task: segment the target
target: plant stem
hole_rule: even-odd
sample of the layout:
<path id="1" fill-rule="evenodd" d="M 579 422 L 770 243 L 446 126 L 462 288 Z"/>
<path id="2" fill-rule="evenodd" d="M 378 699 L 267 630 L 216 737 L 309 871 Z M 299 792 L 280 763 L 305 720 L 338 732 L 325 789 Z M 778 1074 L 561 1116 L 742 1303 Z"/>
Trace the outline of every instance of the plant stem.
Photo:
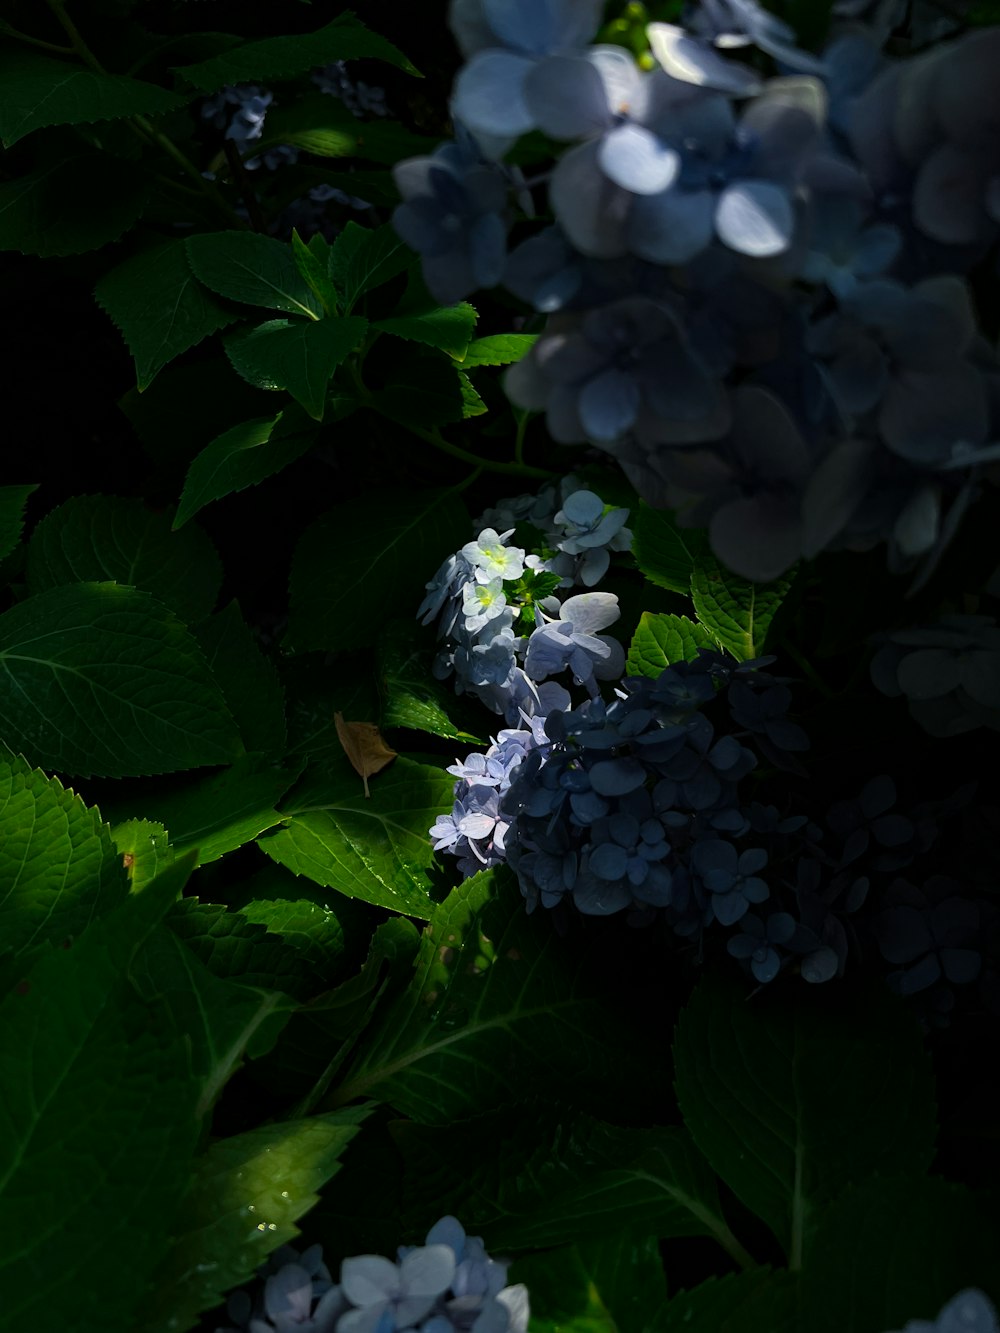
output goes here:
<path id="1" fill-rule="evenodd" d="M 724 1225 L 713 1232 L 715 1239 L 729 1256 L 738 1266 L 744 1272 L 756 1267 L 756 1262 L 746 1249 L 733 1233 L 729 1227 Z"/>
<path id="2" fill-rule="evenodd" d="M 238 188 L 247 210 L 253 230 L 262 233 L 266 233 L 266 224 L 257 197 L 254 192 L 247 172 L 235 143 L 227 139 L 224 144 L 224 150 L 234 181 Z"/>
<path id="3" fill-rule="evenodd" d="M 782 651 L 786 652 L 799 667 L 814 686 L 828 700 L 834 698 L 836 693 L 819 675 L 815 669 L 808 661 L 794 646 L 789 639 L 784 639 L 781 645 Z"/>
<path id="4" fill-rule="evenodd" d="M 355 362 L 349 369 L 356 391 L 365 406 L 397 425 L 401 425 L 410 433 L 426 441 L 439 450 L 463 461 L 477 469 L 504 474 L 526 476 L 549 480 L 553 473 L 518 462 L 499 462 L 479 457 L 444 438 L 437 426 L 427 429 L 411 423 L 402 423 L 379 408 L 377 400 L 364 385 L 359 366 Z"/>
<path id="5" fill-rule="evenodd" d="M 52 11 L 69 38 L 72 48 L 83 62 L 98 73 L 106 73 L 105 69 L 90 49 L 71 18 L 66 11 L 64 5 L 64 0 L 47 0 L 49 7 Z"/>
<path id="6" fill-rule="evenodd" d="M 444 438 L 437 427 L 426 429 L 410 424 L 404 427 L 411 433 L 425 440 L 441 451 L 477 467 L 493 472 L 505 474 L 527 476 L 549 480 L 553 474 L 542 469 L 516 462 L 509 463 L 497 462 L 479 457 Z M 396 418 L 387 417 L 390 421 Z"/>
<path id="7" fill-rule="evenodd" d="M 198 187 L 226 217 L 240 229 L 244 229 L 246 224 L 226 202 L 213 183 L 205 179 L 198 167 L 177 147 L 170 138 L 155 128 L 145 116 L 135 115 L 128 122 L 136 133 L 145 140 L 157 146 L 171 158 L 183 171 L 197 183 Z M 88 67 L 101 74 L 108 72 L 91 50 L 65 9 L 63 0 L 47 0 L 48 5 L 68 36 L 73 50 Z"/>
<path id="8" fill-rule="evenodd" d="M 51 52 L 61 55 L 71 55 L 75 53 L 73 47 L 55 44 L 19 31 L 8 24 L 4 23 L 0 31 L 4 35 Z"/>

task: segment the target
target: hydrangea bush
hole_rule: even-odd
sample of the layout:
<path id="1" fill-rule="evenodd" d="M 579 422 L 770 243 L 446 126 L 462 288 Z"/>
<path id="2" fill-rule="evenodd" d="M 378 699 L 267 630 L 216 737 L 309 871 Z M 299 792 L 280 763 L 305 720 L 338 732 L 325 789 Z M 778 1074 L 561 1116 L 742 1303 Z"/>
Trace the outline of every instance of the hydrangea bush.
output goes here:
<path id="1" fill-rule="evenodd" d="M 438 0 L 389 12 L 159 0 L 9 0 L 0 17 L 0 242 L 10 311 L 3 334 L 11 419 L 0 511 L 0 1330 L 240 1333 L 844 1333 L 997 1330 L 997 1052 L 1000 1039 L 1000 817 L 993 748 L 1000 716 L 998 12 L 977 0 L 530 0 Z"/>

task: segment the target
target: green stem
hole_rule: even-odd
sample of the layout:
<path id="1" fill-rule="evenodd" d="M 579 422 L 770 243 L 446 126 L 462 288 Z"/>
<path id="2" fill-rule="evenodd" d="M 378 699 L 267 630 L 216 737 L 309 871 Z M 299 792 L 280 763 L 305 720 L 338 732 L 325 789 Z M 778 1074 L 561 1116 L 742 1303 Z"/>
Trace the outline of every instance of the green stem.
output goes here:
<path id="1" fill-rule="evenodd" d="M 75 53 L 73 47 L 55 44 L 19 31 L 5 22 L 0 30 L 4 35 L 51 52 L 61 55 L 71 55 Z"/>
<path id="2" fill-rule="evenodd" d="M 252 229 L 259 233 L 266 233 L 266 225 L 256 196 L 238 149 L 232 140 L 226 140 L 224 149 L 233 179 L 239 190 L 247 210 Z"/>
<path id="3" fill-rule="evenodd" d="M 782 651 L 788 654 L 804 673 L 807 678 L 826 699 L 834 698 L 836 692 L 821 678 L 816 670 L 808 661 L 792 644 L 789 640 L 785 639 L 781 645 Z"/>
<path id="4" fill-rule="evenodd" d="M 101 64 L 90 50 L 76 26 L 65 10 L 63 0 L 47 0 L 49 7 L 68 36 L 73 50 L 86 65 L 100 73 L 106 72 Z"/>
<path id="5" fill-rule="evenodd" d="M 165 135 L 156 129 L 145 116 L 136 115 L 128 122 L 140 137 L 156 145 L 164 152 L 190 177 L 195 181 L 200 191 L 239 229 L 245 229 L 245 223 L 226 202 L 213 183 L 205 179 L 198 167 Z M 108 73 L 91 50 L 64 7 L 64 0 L 46 0 L 50 8 L 69 38 L 72 49 L 87 66 L 99 73 Z"/>
<path id="6" fill-rule="evenodd" d="M 504 474 L 526 476 L 547 480 L 551 479 L 553 473 L 532 466 L 517 462 L 506 463 L 483 459 L 445 439 L 438 428 L 434 427 L 429 430 L 410 424 L 405 427 L 411 433 L 425 440 L 441 451 L 477 467 L 493 472 Z"/>
<path id="7" fill-rule="evenodd" d="M 712 1232 L 714 1237 L 723 1249 L 742 1271 L 747 1271 L 758 1266 L 753 1258 L 727 1225 L 723 1224 Z"/>
<path id="8" fill-rule="evenodd" d="M 401 425 L 410 433 L 424 440 L 444 453 L 462 460 L 477 469 L 503 474 L 525 476 L 549 480 L 553 473 L 518 462 L 504 463 L 482 458 L 445 439 L 437 426 L 427 429 L 411 423 L 405 424 L 380 410 L 376 397 L 369 392 L 362 379 L 359 367 L 355 361 L 349 368 L 354 385 L 363 404 L 396 425 Z"/>

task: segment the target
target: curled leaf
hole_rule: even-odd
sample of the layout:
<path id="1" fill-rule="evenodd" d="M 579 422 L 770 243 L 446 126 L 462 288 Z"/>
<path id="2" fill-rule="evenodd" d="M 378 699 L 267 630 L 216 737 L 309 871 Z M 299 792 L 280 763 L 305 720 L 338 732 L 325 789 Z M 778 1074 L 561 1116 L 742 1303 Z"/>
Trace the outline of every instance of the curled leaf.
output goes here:
<path id="1" fill-rule="evenodd" d="M 349 760 L 356 771 L 363 778 L 365 796 L 369 797 L 368 777 L 377 773 L 386 767 L 397 754 L 385 742 L 374 724 L 360 721 L 345 721 L 341 713 L 337 712 L 334 716 L 337 735 Z"/>

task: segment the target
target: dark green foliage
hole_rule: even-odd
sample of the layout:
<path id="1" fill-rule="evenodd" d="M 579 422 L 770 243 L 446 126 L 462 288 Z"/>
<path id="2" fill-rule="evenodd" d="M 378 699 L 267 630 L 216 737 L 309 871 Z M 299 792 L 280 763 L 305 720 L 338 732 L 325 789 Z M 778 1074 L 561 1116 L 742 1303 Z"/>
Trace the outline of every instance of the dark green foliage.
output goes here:
<path id="1" fill-rule="evenodd" d="M 0 1333 L 204 1333 L 231 1322 L 221 1305 L 280 1245 L 321 1243 L 336 1282 L 343 1257 L 419 1243 L 440 1215 L 453 1212 L 531 1291 L 530 1333 L 884 1333 L 935 1313 L 967 1285 L 1000 1302 L 996 1129 L 998 820 L 989 731 L 931 741 L 868 683 L 873 636 L 954 615 L 998 617 L 996 465 L 979 468 L 976 501 L 931 578 L 910 597 L 880 551 L 830 549 L 767 585 L 736 577 L 712 555 L 708 533 L 642 501 L 608 451 L 557 444 L 539 412 L 511 408 L 503 386 L 545 342 L 546 315 L 499 287 L 444 306 L 393 224 L 403 160 L 430 155 L 451 132 L 449 103 L 460 61 L 444 0 L 393 8 L 159 0 L 9 0 L 0 23 L 0 255 L 7 424 L 0 511 Z M 770 848 L 759 930 L 782 931 L 767 912 L 793 899 L 828 938 L 830 905 L 844 929 L 845 977 L 810 986 L 806 947 L 763 986 L 728 953 L 724 931 L 673 935 L 670 909 L 609 917 L 526 910 L 507 866 L 463 878 L 427 832 L 455 808 L 454 766 L 527 718 L 489 709 L 447 675 L 439 610 L 420 625 L 416 611 L 442 562 L 480 535 L 475 516 L 573 475 L 629 520 L 599 591 L 613 590 L 633 693 L 708 647 L 730 666 L 770 652 L 812 746 L 791 775 L 775 745 L 746 779 L 751 829 L 713 828 L 723 841 Z M 843 865 L 826 813 L 889 771 L 912 843 L 879 841 Z M 503 189 L 510 251 L 550 220 L 545 181 L 563 145 L 535 131 L 513 148 Z M 944 977 L 905 1001 L 889 996 L 870 922 L 890 884 L 906 926 Z M 999 331 L 995 240 L 934 249 L 945 284 L 963 272 L 984 337 L 974 346 L 985 368 Z M 685 22 L 690 5 L 605 5 L 600 39 L 643 52 L 647 21 Z M 537 600 L 589 591 L 530 568 L 508 586 L 513 634 L 531 634 Z M 397 756 L 364 784 L 343 750 L 336 719 L 375 726 Z M 768 4 L 814 53 L 823 50 L 830 5 Z M 259 138 L 230 134 L 238 95 L 271 97 Z M 512 541 L 527 548 L 558 539 L 523 502 Z M 908 59 L 908 16 L 885 47 L 892 71 Z M 956 900 L 979 924 L 957 945 L 948 935 Z M 595 258 L 591 277 L 626 287 L 625 264 Z M 795 837 L 759 831 L 808 810 L 811 822 Z M 770 55 L 719 49 L 770 76 Z M 656 791 L 658 820 L 690 775 Z M 767 350 L 741 376 L 771 385 Z M 967 22 L 996 24 L 996 5 L 979 3 Z M 342 76 L 359 101 L 319 90 Z M 580 756 L 565 761 L 566 790 L 579 778 Z M 764 270 L 742 255 L 739 280 Z M 621 680 L 596 682 L 607 704 Z"/>

